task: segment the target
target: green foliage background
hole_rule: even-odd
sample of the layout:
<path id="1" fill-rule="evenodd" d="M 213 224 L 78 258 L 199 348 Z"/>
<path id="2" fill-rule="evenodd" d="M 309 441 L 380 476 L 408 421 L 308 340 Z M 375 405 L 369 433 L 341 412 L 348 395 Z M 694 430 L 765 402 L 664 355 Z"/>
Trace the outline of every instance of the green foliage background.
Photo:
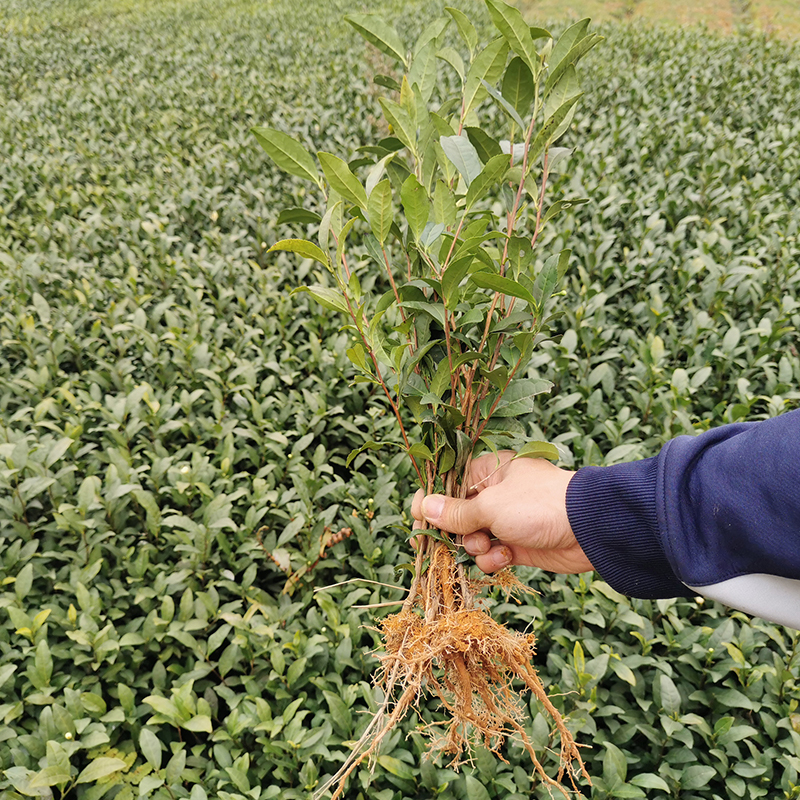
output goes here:
<path id="1" fill-rule="evenodd" d="M 397 436 L 382 402 L 353 385 L 338 320 L 289 293 L 313 268 L 287 256 L 265 256 L 265 246 L 297 229 L 276 223 L 280 207 L 309 204 L 303 186 L 274 169 L 247 131 L 262 122 L 345 158 L 375 131 L 378 90 L 370 79 L 382 63 L 342 21 L 344 2 L 318 4 L 313 15 L 288 0 L 146 3 L 103 0 L 46 4 L 12 0 L 0 13 L 0 589 L 0 797 L 305 798 L 320 776 L 336 770 L 371 707 L 375 611 L 356 606 L 398 599 L 402 592 L 352 583 L 315 593 L 313 589 L 356 577 L 401 584 L 410 477 L 406 461 L 362 455 L 346 470 L 346 455 L 365 440 Z M 799 301 L 800 51 L 776 41 L 618 26 L 602 29 L 607 41 L 586 61 L 584 106 L 562 144 L 580 143 L 555 187 L 566 198 L 589 197 L 542 234 L 550 249 L 562 235 L 574 251 L 559 340 L 541 351 L 533 371 L 557 386 L 524 424 L 530 434 L 564 445 L 564 465 L 603 464 L 653 455 L 667 438 L 739 419 L 759 419 L 797 406 Z M 542 596 L 519 606 L 489 599 L 499 620 L 538 632 L 540 672 L 583 742 L 597 797 L 799 797 L 798 633 L 698 600 L 639 601 L 622 598 L 599 579 L 554 577 L 529 572 Z M 483 751 L 462 774 L 423 760 L 424 742 L 411 721 L 385 748 L 373 775 L 361 770 L 347 797 L 538 798 L 520 750 L 510 746 L 505 764 Z M 409 39 L 441 4 L 384 0 L 369 5 L 393 20 Z M 354 533 L 319 556 L 327 529 Z M 532 737 L 545 748 L 548 733 L 533 707 Z M 464 1 L 457 5 L 483 19 L 482 5 Z"/>

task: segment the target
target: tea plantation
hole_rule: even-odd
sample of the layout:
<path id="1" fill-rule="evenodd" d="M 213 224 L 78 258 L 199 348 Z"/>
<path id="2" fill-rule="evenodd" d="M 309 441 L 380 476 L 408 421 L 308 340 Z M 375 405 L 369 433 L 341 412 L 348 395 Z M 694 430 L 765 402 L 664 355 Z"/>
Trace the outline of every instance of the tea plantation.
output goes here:
<path id="1" fill-rule="evenodd" d="M 261 800 L 305 798 L 341 765 L 374 709 L 375 622 L 407 581 L 410 470 L 403 455 L 365 453 L 347 467 L 347 454 L 368 439 L 398 438 L 384 403 L 353 381 L 337 316 L 290 292 L 312 271 L 312 262 L 265 252 L 273 241 L 307 232 L 300 212 L 278 218 L 286 206 L 315 210 L 303 184 L 275 170 L 249 131 L 263 123 L 348 159 L 376 131 L 380 88 L 371 78 L 390 66 L 341 20 L 353 4 L 331 0 L 308 9 L 290 0 L 90 0 L 6 0 L 0 17 L 0 800 L 29 797 Z M 777 416 L 800 402 L 800 48 L 757 36 L 737 37 L 623 26 L 600 28 L 607 40 L 584 61 L 585 99 L 563 144 L 576 148 L 561 170 L 551 197 L 586 198 L 544 229 L 541 251 L 574 250 L 557 338 L 541 346 L 532 369 L 556 385 L 520 423 L 530 435 L 560 443 L 565 467 L 606 464 L 653 455 L 667 439 L 733 421 Z M 537 632 L 539 673 L 582 744 L 597 798 L 800 798 L 800 635 L 698 598 L 641 602 L 622 597 L 597 577 L 556 577 L 530 570 L 521 573 L 541 594 L 519 606 L 496 595 L 486 601 L 500 621 Z M 418 720 L 408 720 L 382 750 L 373 773 L 361 768 L 348 785 L 348 800 L 544 798 L 520 746 L 509 745 L 502 760 L 482 749 L 461 773 L 427 760 Z M 408 42 L 445 2 L 378 0 L 367 5 L 393 21 Z M 550 730 L 533 704 L 529 736 L 545 754 Z M 481 3 L 455 3 L 486 23 Z M 425 721 L 437 718 L 433 705 L 419 708 Z"/>

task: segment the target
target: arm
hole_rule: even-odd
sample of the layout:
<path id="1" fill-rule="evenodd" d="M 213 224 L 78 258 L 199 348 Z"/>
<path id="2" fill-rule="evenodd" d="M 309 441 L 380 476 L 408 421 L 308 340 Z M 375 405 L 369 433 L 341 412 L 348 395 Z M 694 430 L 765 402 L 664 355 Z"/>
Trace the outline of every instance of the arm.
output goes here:
<path id="1" fill-rule="evenodd" d="M 669 442 L 656 458 L 604 468 L 588 467 L 575 474 L 567 490 L 567 513 L 576 538 L 596 569 L 616 589 L 631 596 L 650 597 L 701 594 L 762 617 L 800 628 L 800 410 L 761 422 L 726 425 L 695 437 L 683 436 Z"/>

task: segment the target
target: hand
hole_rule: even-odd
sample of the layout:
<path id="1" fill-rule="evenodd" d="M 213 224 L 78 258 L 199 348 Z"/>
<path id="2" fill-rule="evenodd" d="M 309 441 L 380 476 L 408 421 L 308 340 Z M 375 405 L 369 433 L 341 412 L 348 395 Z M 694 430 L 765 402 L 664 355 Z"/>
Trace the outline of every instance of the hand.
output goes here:
<path id="1" fill-rule="evenodd" d="M 490 573 L 512 564 L 532 566 L 559 573 L 575 573 L 593 570 L 592 565 L 579 545 L 572 531 L 566 511 L 566 492 L 573 473 L 559 468 L 542 459 L 519 458 L 513 461 L 514 451 L 501 451 L 499 467 L 496 455 L 485 454 L 471 461 L 467 477 L 469 491 L 466 499 L 447 498 L 441 495 L 426 495 L 420 489 L 413 499 L 412 510 L 416 529 L 431 527 L 462 535 L 462 544 L 467 553 L 475 557 L 476 565 L 485 572 Z"/>

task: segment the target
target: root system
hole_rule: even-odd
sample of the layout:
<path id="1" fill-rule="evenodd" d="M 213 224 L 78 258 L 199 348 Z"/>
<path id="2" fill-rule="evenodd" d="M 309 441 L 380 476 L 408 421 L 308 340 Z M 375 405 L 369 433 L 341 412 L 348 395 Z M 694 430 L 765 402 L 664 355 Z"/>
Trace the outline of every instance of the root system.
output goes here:
<path id="1" fill-rule="evenodd" d="M 468 761 L 471 745 L 479 742 L 502 757 L 499 751 L 508 737 L 517 737 L 533 762 L 535 773 L 542 782 L 569 798 L 570 790 L 579 792 L 576 780 L 581 775 L 591 784 L 574 738 L 548 696 L 532 664 L 535 648 L 535 635 L 509 630 L 497 622 L 475 601 L 478 593 L 488 583 L 498 585 L 506 591 L 527 590 L 508 569 L 482 581 L 471 581 L 462 565 L 455 562 L 453 544 L 421 535 L 417 552 L 416 576 L 401 610 L 380 623 L 386 649 L 378 656 L 382 664 L 377 680 L 386 697 L 342 768 L 317 793 L 316 798 L 333 787 L 333 800 L 340 796 L 349 775 L 365 760 L 376 756 L 383 739 L 427 695 L 438 697 L 446 713 L 446 720 L 425 724 L 422 729 L 431 739 L 430 753 L 448 756 L 452 767 Z M 560 764 L 555 778 L 548 775 L 524 727 L 525 714 L 524 693 L 531 691 L 542 708 L 548 713 L 560 743 Z M 514 686 L 515 680 L 523 684 L 521 689 Z"/>

